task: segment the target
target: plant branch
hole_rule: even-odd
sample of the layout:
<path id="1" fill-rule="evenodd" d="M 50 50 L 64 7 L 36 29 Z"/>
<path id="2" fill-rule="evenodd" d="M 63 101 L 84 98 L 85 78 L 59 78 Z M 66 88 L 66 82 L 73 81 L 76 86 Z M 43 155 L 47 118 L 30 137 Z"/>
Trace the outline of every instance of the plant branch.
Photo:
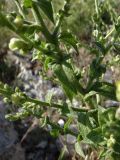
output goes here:
<path id="1" fill-rule="evenodd" d="M 67 109 L 69 113 L 69 109 L 67 105 L 62 105 L 54 103 L 50 103 L 42 101 L 35 99 L 32 98 L 27 96 L 26 94 L 25 96 L 25 100 L 23 101 L 30 102 L 31 102 L 41 106 L 45 106 L 52 107 L 58 109 Z M 11 87 L 9 90 L 10 91 L 0 88 L 0 94 L 5 97 L 8 97 L 10 100 L 13 93 L 14 94 L 17 92 L 12 91 Z M 93 111 L 97 112 L 94 110 L 95 111 L 84 108 L 77 108 L 71 107 L 73 111 L 78 112 L 90 112 L 92 111 L 95 112 Z"/>
<path id="2" fill-rule="evenodd" d="M 111 37 L 111 34 L 115 31 L 115 27 L 113 27 L 111 31 L 108 33 L 104 39 L 107 39 L 110 35 Z"/>

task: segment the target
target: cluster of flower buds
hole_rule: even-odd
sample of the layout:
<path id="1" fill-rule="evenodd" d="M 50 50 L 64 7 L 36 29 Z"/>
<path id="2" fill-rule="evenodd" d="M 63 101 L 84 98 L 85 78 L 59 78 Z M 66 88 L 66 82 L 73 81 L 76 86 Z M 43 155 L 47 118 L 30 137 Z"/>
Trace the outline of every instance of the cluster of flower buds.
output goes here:
<path id="1" fill-rule="evenodd" d="M 31 47 L 32 46 L 28 45 L 29 44 L 24 41 L 18 38 L 13 38 L 10 40 L 9 47 L 12 51 L 16 51 L 19 50 L 21 54 L 24 54 L 28 52 L 31 48 Z"/>
<path id="2" fill-rule="evenodd" d="M 5 101 L 3 102 L 9 103 L 10 101 L 10 96 L 13 92 L 11 88 L 11 87 L 8 86 L 8 84 L 3 84 L 1 81 L 0 84 L 0 95 L 4 96 L 6 98 L 2 99 Z"/>

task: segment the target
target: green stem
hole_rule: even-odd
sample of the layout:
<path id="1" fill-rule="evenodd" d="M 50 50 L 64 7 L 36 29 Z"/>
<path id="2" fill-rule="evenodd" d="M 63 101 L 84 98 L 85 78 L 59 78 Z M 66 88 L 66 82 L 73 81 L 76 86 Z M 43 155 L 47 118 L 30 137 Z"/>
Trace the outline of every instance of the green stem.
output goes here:
<path id="1" fill-rule="evenodd" d="M 98 7 L 98 0 L 95 0 L 95 8 L 97 15 L 99 14 Z"/>
<path id="2" fill-rule="evenodd" d="M 46 106 L 55 108 L 59 109 L 63 109 L 67 107 L 68 109 L 68 106 L 58 104 L 54 103 L 51 103 L 45 102 L 35 99 L 28 97 L 27 100 L 29 102 L 31 102 L 41 106 Z M 71 107 L 73 111 L 78 112 L 87 112 L 90 110 L 82 108 L 77 108 Z"/>
<path id="3" fill-rule="evenodd" d="M 115 27 L 113 27 L 111 31 L 108 33 L 104 39 L 106 39 L 115 31 Z"/>
<path id="4" fill-rule="evenodd" d="M 20 13 L 22 15 L 24 19 L 26 19 L 26 15 L 25 15 L 21 6 L 18 0 L 14 0 L 16 5 L 17 6 Z"/>
<path id="5" fill-rule="evenodd" d="M 65 108 L 69 110 L 68 106 L 66 105 L 62 105 L 54 103 L 50 103 L 41 101 L 36 99 L 34 99 L 30 97 L 26 96 L 26 102 L 31 102 L 41 106 L 45 106 L 52 107 L 58 109 L 64 109 Z M 10 92 L 9 90 L 9 92 L 4 89 L 1 89 L 0 87 L 0 94 L 5 97 L 9 97 L 11 100 L 11 95 L 15 93 L 11 90 Z M 93 110 L 89 111 L 91 110 L 84 108 L 77 108 L 71 107 L 73 111 L 78 112 L 95 112 Z"/>

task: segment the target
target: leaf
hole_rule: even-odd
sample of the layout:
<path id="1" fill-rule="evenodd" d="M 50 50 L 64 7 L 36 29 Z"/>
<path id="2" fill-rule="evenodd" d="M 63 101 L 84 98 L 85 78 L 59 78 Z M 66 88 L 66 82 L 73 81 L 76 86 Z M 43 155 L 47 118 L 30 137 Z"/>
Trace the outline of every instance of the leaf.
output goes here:
<path id="1" fill-rule="evenodd" d="M 106 109 L 100 106 L 98 108 L 98 121 L 101 127 L 103 124 L 107 124 L 105 123 L 109 124 L 110 121 L 114 121 L 115 119 L 116 108 L 108 108 Z"/>
<path id="2" fill-rule="evenodd" d="M 45 101 L 48 101 L 46 102 L 51 103 L 53 95 L 54 94 L 50 91 L 49 90 L 45 97 Z"/>
<path id="3" fill-rule="evenodd" d="M 41 27 L 38 25 L 28 25 L 24 24 L 23 26 L 19 28 L 18 32 L 23 33 L 21 34 L 31 35 L 35 33 L 36 32 L 37 32 L 41 31 Z"/>
<path id="4" fill-rule="evenodd" d="M 86 137 L 91 130 L 91 126 L 88 115 L 89 114 L 85 113 L 82 112 L 78 114 L 78 118 L 79 126 L 80 135 L 84 138 L 86 138 Z"/>
<path id="5" fill-rule="evenodd" d="M 120 53 L 119 54 L 120 48 L 120 42 L 116 42 L 118 43 L 114 43 L 114 46 L 115 48 L 118 52 L 119 55 Z"/>
<path id="6" fill-rule="evenodd" d="M 106 150 L 107 149 L 103 149 L 102 152 L 101 150 L 98 158 L 99 159 L 105 158 L 107 153 Z"/>
<path id="7" fill-rule="evenodd" d="M 23 3 L 24 7 L 29 8 L 33 7 L 32 6 L 32 2 L 33 4 L 32 0 L 23 0 Z"/>
<path id="8" fill-rule="evenodd" d="M 7 27 L 13 31 L 15 30 L 14 26 L 8 21 L 5 15 L 0 12 L 0 27 Z"/>
<path id="9" fill-rule="evenodd" d="M 70 86 L 70 87 L 74 94 L 75 93 L 76 95 L 78 87 L 77 85 L 78 83 L 78 81 L 77 81 L 71 66 L 69 63 L 65 63 L 62 65 L 63 71 L 65 74 L 69 82 Z M 66 85 L 68 85 L 67 82 Z"/>
<path id="10" fill-rule="evenodd" d="M 99 128 L 101 127 L 97 128 L 91 131 L 87 136 L 87 138 L 91 140 L 93 143 L 98 144 L 104 141 L 102 134 L 101 128 Z"/>
<path id="11" fill-rule="evenodd" d="M 54 23 L 53 10 L 53 9 L 52 5 L 51 0 L 32 0 L 36 2 L 37 2 L 40 8 L 50 20 Z"/>
<path id="12" fill-rule="evenodd" d="M 46 115 L 41 119 L 42 123 L 41 121 L 41 126 L 39 127 L 43 128 L 47 125 L 48 121 L 48 117 Z"/>
<path id="13" fill-rule="evenodd" d="M 69 89 L 67 89 L 69 88 L 64 85 L 62 85 L 63 88 L 65 93 L 71 102 L 74 96 L 74 93 Z"/>
<path id="14" fill-rule="evenodd" d="M 112 100 L 116 100 L 116 90 L 115 85 L 107 82 L 95 82 L 91 89 L 92 90 L 93 90 L 100 94 L 100 95 L 104 95 L 103 96 L 108 98 Z"/>
<path id="15" fill-rule="evenodd" d="M 75 145 L 75 150 L 81 157 L 85 158 L 85 155 L 82 149 L 80 142 L 76 142 Z"/>
<path id="16" fill-rule="evenodd" d="M 106 116 L 104 116 L 105 108 L 104 108 L 100 106 L 98 108 L 98 121 L 101 127 L 105 122 L 106 124 Z"/>
<path id="17" fill-rule="evenodd" d="M 106 53 L 106 49 L 105 48 L 101 42 L 98 41 L 96 42 L 95 43 L 100 52 L 102 52 L 104 55 Z"/>
<path id="18" fill-rule="evenodd" d="M 42 55 L 41 51 L 34 49 L 33 52 L 32 57 L 32 61 L 37 60 L 41 60 L 42 59 Z"/>
<path id="19" fill-rule="evenodd" d="M 73 119 L 73 118 L 74 117 L 70 116 L 64 126 L 64 131 L 66 132 L 70 126 L 71 122 L 72 124 Z"/>
<path id="20" fill-rule="evenodd" d="M 72 84 L 71 82 L 68 78 L 72 78 L 70 76 L 68 77 L 69 76 L 65 74 L 67 73 L 65 72 L 62 65 L 58 64 L 56 64 L 56 63 L 52 65 L 52 68 L 54 73 L 58 79 L 62 86 L 66 94 L 70 99 L 70 101 L 73 97 L 73 95 L 77 93 L 76 91 L 76 87 L 75 89 L 73 82 Z"/>
<path id="21" fill-rule="evenodd" d="M 66 144 L 62 149 L 59 156 L 58 160 L 64 160 L 64 156 L 66 151 L 67 151 L 67 149 Z"/>
<path id="22" fill-rule="evenodd" d="M 49 68 L 49 65 L 51 61 L 51 58 L 50 57 L 46 57 L 44 64 L 44 69 L 46 72 Z"/>
<path id="23" fill-rule="evenodd" d="M 77 94 L 77 92 L 79 92 L 83 94 L 83 92 L 84 92 L 82 87 L 77 79 L 77 78 L 74 72 L 70 63 L 66 63 L 62 64 L 62 67 L 65 74 L 69 82 L 71 87 L 70 87 L 73 92 L 73 93 Z M 67 86 L 67 83 L 66 84 Z"/>
<path id="24" fill-rule="evenodd" d="M 84 96 L 84 100 L 86 100 L 90 97 L 97 94 L 95 91 L 91 91 Z"/>
<path id="25" fill-rule="evenodd" d="M 77 48 L 77 43 L 78 43 L 75 37 L 75 36 L 72 35 L 72 33 L 65 31 L 67 32 L 63 32 L 59 35 L 59 39 L 64 42 L 70 45 L 75 49 L 78 54 L 79 54 L 78 47 Z"/>
<path id="26" fill-rule="evenodd" d="M 51 136 L 55 137 L 55 138 L 59 136 L 59 130 L 57 129 L 52 129 L 52 131 L 50 131 Z"/>

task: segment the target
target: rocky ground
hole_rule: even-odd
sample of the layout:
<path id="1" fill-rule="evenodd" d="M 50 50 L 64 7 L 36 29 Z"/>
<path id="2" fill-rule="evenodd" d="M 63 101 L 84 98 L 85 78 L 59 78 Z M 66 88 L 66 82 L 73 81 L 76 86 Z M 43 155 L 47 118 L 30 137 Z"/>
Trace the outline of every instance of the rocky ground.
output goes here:
<path id="1" fill-rule="evenodd" d="M 24 120 L 14 122 L 10 122 L 5 119 L 5 115 L 13 106 L 3 104 L 2 98 L 0 98 L 0 160 L 58 160 L 60 154 L 63 148 L 65 153 L 64 159 L 75 160 L 80 160 L 81 158 L 75 153 L 73 144 L 76 142 L 76 137 L 69 135 L 69 134 L 65 136 L 61 136 L 57 138 L 53 138 L 49 133 L 48 128 L 44 129 L 40 127 L 38 119 L 30 117 Z M 30 63 L 30 57 L 24 58 L 15 54 L 8 52 L 6 58 L 6 50 L 3 50 L 0 55 L 0 78 L 3 82 L 8 83 L 12 86 L 18 86 L 30 96 L 37 98 L 44 101 L 47 95 L 52 92 L 53 97 L 56 101 L 61 100 L 65 100 L 65 96 L 60 88 L 48 80 L 44 80 L 39 74 L 42 65 L 35 62 Z M 50 110 L 49 113 L 51 117 L 55 121 L 59 124 L 63 125 L 65 119 L 61 119 L 58 114 L 54 110 Z M 111 69 L 106 72 L 105 79 L 110 81 L 114 80 L 114 75 L 111 80 L 112 70 Z M 86 68 L 89 61 L 90 57 L 83 63 L 78 63 L 77 65 Z M 81 62 L 83 55 L 87 58 L 87 54 L 82 50 L 79 58 L 79 62 Z M 74 100 L 74 106 L 77 107 L 81 104 Z M 94 160 L 96 159 L 96 153 L 92 152 L 92 156 Z M 88 146 L 82 146 L 86 152 L 88 150 Z M 71 129 L 76 130 L 76 126 L 72 124 Z M 53 74 L 50 71 L 48 74 L 49 75 Z M 110 101 L 105 104 L 109 105 Z M 118 75 L 118 70 L 117 73 Z"/>
<path id="2" fill-rule="evenodd" d="M 49 134 L 48 129 L 41 128 L 39 124 L 39 120 L 31 117 L 20 121 L 10 122 L 5 119 L 5 115 L 7 111 L 14 107 L 14 106 L 7 105 L 3 103 L 2 98 L 0 98 L 0 160 L 57 160 L 63 147 L 66 145 L 69 146 L 65 151 L 65 159 L 71 159 L 74 151 L 73 145 L 76 140 L 72 135 L 66 135 L 66 137 L 62 136 L 58 138 L 54 138 Z M 30 96 L 35 97 L 42 100 L 45 100 L 48 93 L 53 93 L 53 99 L 59 100 L 61 99 L 65 100 L 65 96 L 61 90 L 54 84 L 47 80 L 43 80 L 43 78 L 39 75 L 40 65 L 34 63 L 30 63 L 30 59 L 26 57 L 26 59 L 21 56 L 19 58 L 10 52 L 5 59 L 1 59 L 1 67 L 0 65 L 1 73 L 0 78 L 3 82 L 8 83 L 12 86 L 18 86 Z M 55 114 L 53 117 L 60 125 L 65 122 L 63 119 L 59 119 L 59 115 Z M 50 111 L 51 117 L 55 110 Z M 7 62 L 7 68 L 5 72 L 4 68 Z M 70 126 L 73 128 L 74 130 L 74 126 Z"/>

